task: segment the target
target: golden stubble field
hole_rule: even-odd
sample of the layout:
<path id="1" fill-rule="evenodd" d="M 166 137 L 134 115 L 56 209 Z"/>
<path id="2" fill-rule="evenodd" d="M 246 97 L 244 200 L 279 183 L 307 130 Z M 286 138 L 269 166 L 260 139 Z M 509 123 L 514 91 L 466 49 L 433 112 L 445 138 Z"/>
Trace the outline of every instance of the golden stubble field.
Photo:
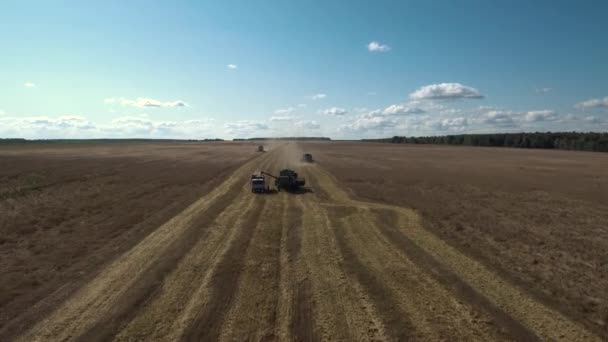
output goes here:
<path id="1" fill-rule="evenodd" d="M 356 143 L 276 143 L 268 153 L 255 153 L 255 144 L 237 143 L 46 146 L 0 146 L 0 272 L 0 340 L 381 340 L 601 340 L 607 338 L 607 315 L 608 175 L 608 156 L 603 154 L 519 150 L 402 146 Z M 306 178 L 312 193 L 253 195 L 248 188 L 248 176 L 257 169 L 275 172 L 291 166 Z M 311 165 L 298 162 L 302 152 L 311 152 L 317 161 Z"/>

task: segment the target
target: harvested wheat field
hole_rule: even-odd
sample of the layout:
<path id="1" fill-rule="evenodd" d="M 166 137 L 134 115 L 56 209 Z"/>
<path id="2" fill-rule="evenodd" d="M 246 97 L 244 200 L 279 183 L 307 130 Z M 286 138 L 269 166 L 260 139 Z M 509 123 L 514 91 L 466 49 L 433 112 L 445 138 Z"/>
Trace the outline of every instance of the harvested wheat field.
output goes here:
<path id="1" fill-rule="evenodd" d="M 0 341 L 120 340 L 124 341 L 311 340 L 354 341 L 442 340 L 593 341 L 608 340 L 608 154 L 595 153 L 396 145 L 346 142 L 275 143 L 266 153 L 255 152 L 257 145 L 246 143 L 165 143 L 0 146 Z M 249 180 L 254 171 L 263 170 L 275 173 L 288 166 L 304 176 L 310 191 L 296 193 L 251 194 Z M 315 163 L 299 162 L 304 152 L 312 153 Z"/>

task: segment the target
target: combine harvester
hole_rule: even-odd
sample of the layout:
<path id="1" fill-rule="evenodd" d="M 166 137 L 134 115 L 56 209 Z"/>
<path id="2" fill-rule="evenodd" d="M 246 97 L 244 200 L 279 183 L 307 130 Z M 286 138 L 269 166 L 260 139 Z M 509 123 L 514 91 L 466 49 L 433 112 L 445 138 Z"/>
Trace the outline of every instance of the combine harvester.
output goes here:
<path id="1" fill-rule="evenodd" d="M 252 192 L 257 193 L 264 193 L 271 192 L 266 180 L 265 175 L 275 179 L 275 186 L 278 191 L 298 192 L 302 190 L 305 183 L 305 178 L 299 177 L 295 171 L 287 169 L 279 171 L 279 177 L 263 171 L 258 175 L 252 175 L 251 180 Z"/>
<path id="2" fill-rule="evenodd" d="M 302 160 L 303 161 L 309 163 L 310 163 L 314 162 L 312 155 L 313 154 L 307 153 L 303 155 Z"/>

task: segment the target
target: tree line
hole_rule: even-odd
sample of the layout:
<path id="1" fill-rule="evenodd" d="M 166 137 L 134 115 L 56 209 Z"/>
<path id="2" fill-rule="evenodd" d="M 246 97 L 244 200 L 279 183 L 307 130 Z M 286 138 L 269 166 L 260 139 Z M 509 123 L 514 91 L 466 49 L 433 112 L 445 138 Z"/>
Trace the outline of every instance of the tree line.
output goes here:
<path id="1" fill-rule="evenodd" d="M 377 139 L 363 139 L 367 141 L 393 143 L 418 144 L 430 144 L 451 145 L 474 146 L 505 147 L 524 148 L 554 149 L 587 151 L 608 152 L 608 133 L 578 132 L 536 132 L 532 133 L 506 133 L 484 134 L 469 134 L 438 136 L 408 137 L 404 136 L 395 136 L 391 138 Z"/>

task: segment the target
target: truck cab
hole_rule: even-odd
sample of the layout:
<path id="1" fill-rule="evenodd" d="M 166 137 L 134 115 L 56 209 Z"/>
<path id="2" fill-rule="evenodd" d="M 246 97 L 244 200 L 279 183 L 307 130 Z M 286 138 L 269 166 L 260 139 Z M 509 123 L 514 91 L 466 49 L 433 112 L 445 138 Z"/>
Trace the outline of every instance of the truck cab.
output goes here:
<path id="1" fill-rule="evenodd" d="M 267 187 L 266 186 L 266 180 L 264 176 L 255 175 L 251 175 L 251 191 L 254 193 L 262 193 L 266 192 Z"/>

